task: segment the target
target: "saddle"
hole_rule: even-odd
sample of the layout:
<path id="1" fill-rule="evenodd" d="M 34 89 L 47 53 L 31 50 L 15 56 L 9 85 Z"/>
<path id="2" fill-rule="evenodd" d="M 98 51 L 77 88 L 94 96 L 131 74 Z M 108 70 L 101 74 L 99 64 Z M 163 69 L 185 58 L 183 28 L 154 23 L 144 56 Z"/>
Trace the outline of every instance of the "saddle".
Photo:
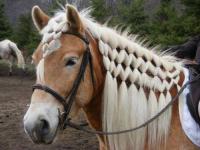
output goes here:
<path id="1" fill-rule="evenodd" d="M 200 80 L 197 81 L 189 86 L 189 93 L 187 94 L 186 101 L 189 111 L 191 115 L 195 121 L 199 126 L 200 128 L 200 117 L 198 111 L 198 107 L 200 100 Z M 195 78 L 199 73 L 200 75 L 200 64 L 190 64 L 185 66 L 189 69 L 189 80 L 191 80 Z"/>

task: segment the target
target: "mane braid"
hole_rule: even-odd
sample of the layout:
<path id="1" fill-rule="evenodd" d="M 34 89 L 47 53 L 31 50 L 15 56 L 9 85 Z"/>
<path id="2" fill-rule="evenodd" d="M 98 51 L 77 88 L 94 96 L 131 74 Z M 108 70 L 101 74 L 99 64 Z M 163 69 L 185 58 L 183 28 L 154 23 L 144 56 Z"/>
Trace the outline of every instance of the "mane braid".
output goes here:
<path id="1" fill-rule="evenodd" d="M 158 52 L 153 49 L 151 51 L 137 42 L 135 36 L 128 35 L 128 31 L 123 32 L 123 35 L 118 31 L 96 23 L 90 16 L 90 9 L 86 9 L 79 13 L 84 27 L 91 33 L 94 38 L 98 40 L 99 50 L 102 55 L 104 67 L 107 71 L 104 87 L 103 102 L 103 130 L 109 132 L 124 130 L 136 127 L 154 116 L 170 102 L 171 98 L 170 89 L 175 86 L 178 90 L 180 88 L 178 84 L 180 78 L 179 75 L 183 71 L 182 62 L 177 62 L 175 58 L 172 55 Z M 171 108 L 147 126 L 140 129 L 135 132 L 125 134 L 109 136 L 105 137 L 106 142 L 108 145 L 109 149 L 116 150 L 132 149 L 139 150 L 144 149 L 146 140 L 147 139 L 149 149 L 159 149 L 159 145 L 164 144 L 167 138 L 169 132 L 171 121 L 171 115 L 172 111 Z M 55 17 L 50 20 L 48 25 L 42 30 L 44 44 L 53 37 L 54 41 L 56 41 L 60 36 L 62 32 L 66 32 L 68 28 L 66 22 L 67 22 L 66 17 L 64 12 L 58 12 Z M 59 44 L 59 40 L 56 43 L 47 45 L 43 52 L 49 51 L 49 52 L 57 49 Z M 48 35 L 50 30 L 53 30 L 52 34 Z"/>

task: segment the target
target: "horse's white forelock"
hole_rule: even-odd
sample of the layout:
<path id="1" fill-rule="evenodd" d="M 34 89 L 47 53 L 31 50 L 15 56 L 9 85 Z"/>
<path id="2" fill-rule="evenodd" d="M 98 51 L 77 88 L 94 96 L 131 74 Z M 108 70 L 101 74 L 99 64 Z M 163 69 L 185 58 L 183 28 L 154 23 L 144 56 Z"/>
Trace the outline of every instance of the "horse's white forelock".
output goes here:
<path id="1" fill-rule="evenodd" d="M 106 76 L 103 99 L 103 130 L 110 132 L 133 128 L 141 124 L 158 113 L 161 109 L 167 105 L 171 99 L 171 95 L 169 91 L 173 85 L 177 85 L 178 88 L 179 75 L 182 70 L 182 62 L 178 62 L 172 55 L 159 52 L 155 46 L 151 51 L 141 44 L 145 41 L 137 43 L 136 36 L 128 35 L 129 31 L 127 30 L 120 35 L 121 32 L 96 23 L 90 16 L 90 9 L 84 9 L 80 14 L 81 19 L 84 26 L 92 35 L 92 36 L 98 40 L 99 49 L 102 55 L 104 66 L 107 71 Z M 111 136 L 105 138 L 109 148 L 114 150 L 131 149 L 141 150 L 145 147 L 146 138 L 148 142 L 149 148 L 153 149 L 156 148 L 155 143 L 158 145 L 165 141 L 169 132 L 171 117 L 171 107 L 157 119 L 148 125 L 148 126 L 131 133 Z M 40 32 L 43 36 L 43 42 L 46 43 L 49 39 L 53 37 L 54 41 L 59 38 L 61 34 L 57 35 L 54 31 L 58 30 L 62 33 L 68 29 L 66 22 L 67 22 L 65 12 L 58 12 L 49 22 L 49 24 Z M 44 47 L 44 52 L 56 50 L 57 46 L 54 42 L 53 46 L 47 45 L 46 50 Z M 147 97 L 145 93 L 145 88 L 149 89 L 149 96 Z M 161 93 L 158 99 L 154 91 L 157 91 Z M 121 82 L 116 81 L 120 77 Z M 166 94 L 162 94 L 165 90 Z M 51 35 L 50 31 L 53 31 Z"/>
<path id="2" fill-rule="evenodd" d="M 38 64 L 36 69 L 37 81 L 38 82 L 40 83 L 44 83 L 45 82 L 44 77 L 44 58 L 42 58 Z"/>

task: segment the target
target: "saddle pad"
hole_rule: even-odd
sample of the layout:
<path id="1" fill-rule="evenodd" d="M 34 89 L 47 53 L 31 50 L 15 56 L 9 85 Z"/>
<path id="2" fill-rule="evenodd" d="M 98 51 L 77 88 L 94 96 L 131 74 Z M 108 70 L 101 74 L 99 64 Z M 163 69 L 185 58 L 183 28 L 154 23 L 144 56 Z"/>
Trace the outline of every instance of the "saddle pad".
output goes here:
<path id="1" fill-rule="evenodd" d="M 184 98 L 179 101 L 179 113 L 182 127 L 184 131 L 187 136 L 193 143 L 194 144 L 198 146 L 199 148 L 200 146 L 200 128 L 199 126 L 195 121 L 191 115 L 189 111 L 188 107 L 186 103 L 186 96 L 189 92 L 189 90 L 190 89 L 186 88 L 183 93 Z M 185 69 L 184 71 L 186 76 L 186 78 L 185 82 L 189 81 L 188 80 L 189 74 L 188 75 L 188 70 Z"/>

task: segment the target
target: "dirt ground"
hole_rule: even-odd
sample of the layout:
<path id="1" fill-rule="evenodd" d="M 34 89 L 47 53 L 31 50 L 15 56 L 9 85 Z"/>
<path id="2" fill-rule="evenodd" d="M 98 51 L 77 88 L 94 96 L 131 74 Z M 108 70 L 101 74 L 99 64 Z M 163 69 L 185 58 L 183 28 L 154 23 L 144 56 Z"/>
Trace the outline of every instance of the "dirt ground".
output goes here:
<path id="1" fill-rule="evenodd" d="M 98 149 L 98 144 L 95 135 L 88 134 L 68 128 L 62 133 L 52 145 L 36 145 L 31 142 L 28 137 L 25 133 L 23 129 L 23 117 L 25 113 L 28 108 L 26 105 L 30 103 L 31 89 L 31 85 L 35 82 L 35 77 L 32 75 L 21 76 L 23 75 L 19 71 L 15 71 L 13 76 L 11 77 L 7 75 L 8 73 L 6 68 L 0 68 L 0 150 L 94 150 Z"/>

